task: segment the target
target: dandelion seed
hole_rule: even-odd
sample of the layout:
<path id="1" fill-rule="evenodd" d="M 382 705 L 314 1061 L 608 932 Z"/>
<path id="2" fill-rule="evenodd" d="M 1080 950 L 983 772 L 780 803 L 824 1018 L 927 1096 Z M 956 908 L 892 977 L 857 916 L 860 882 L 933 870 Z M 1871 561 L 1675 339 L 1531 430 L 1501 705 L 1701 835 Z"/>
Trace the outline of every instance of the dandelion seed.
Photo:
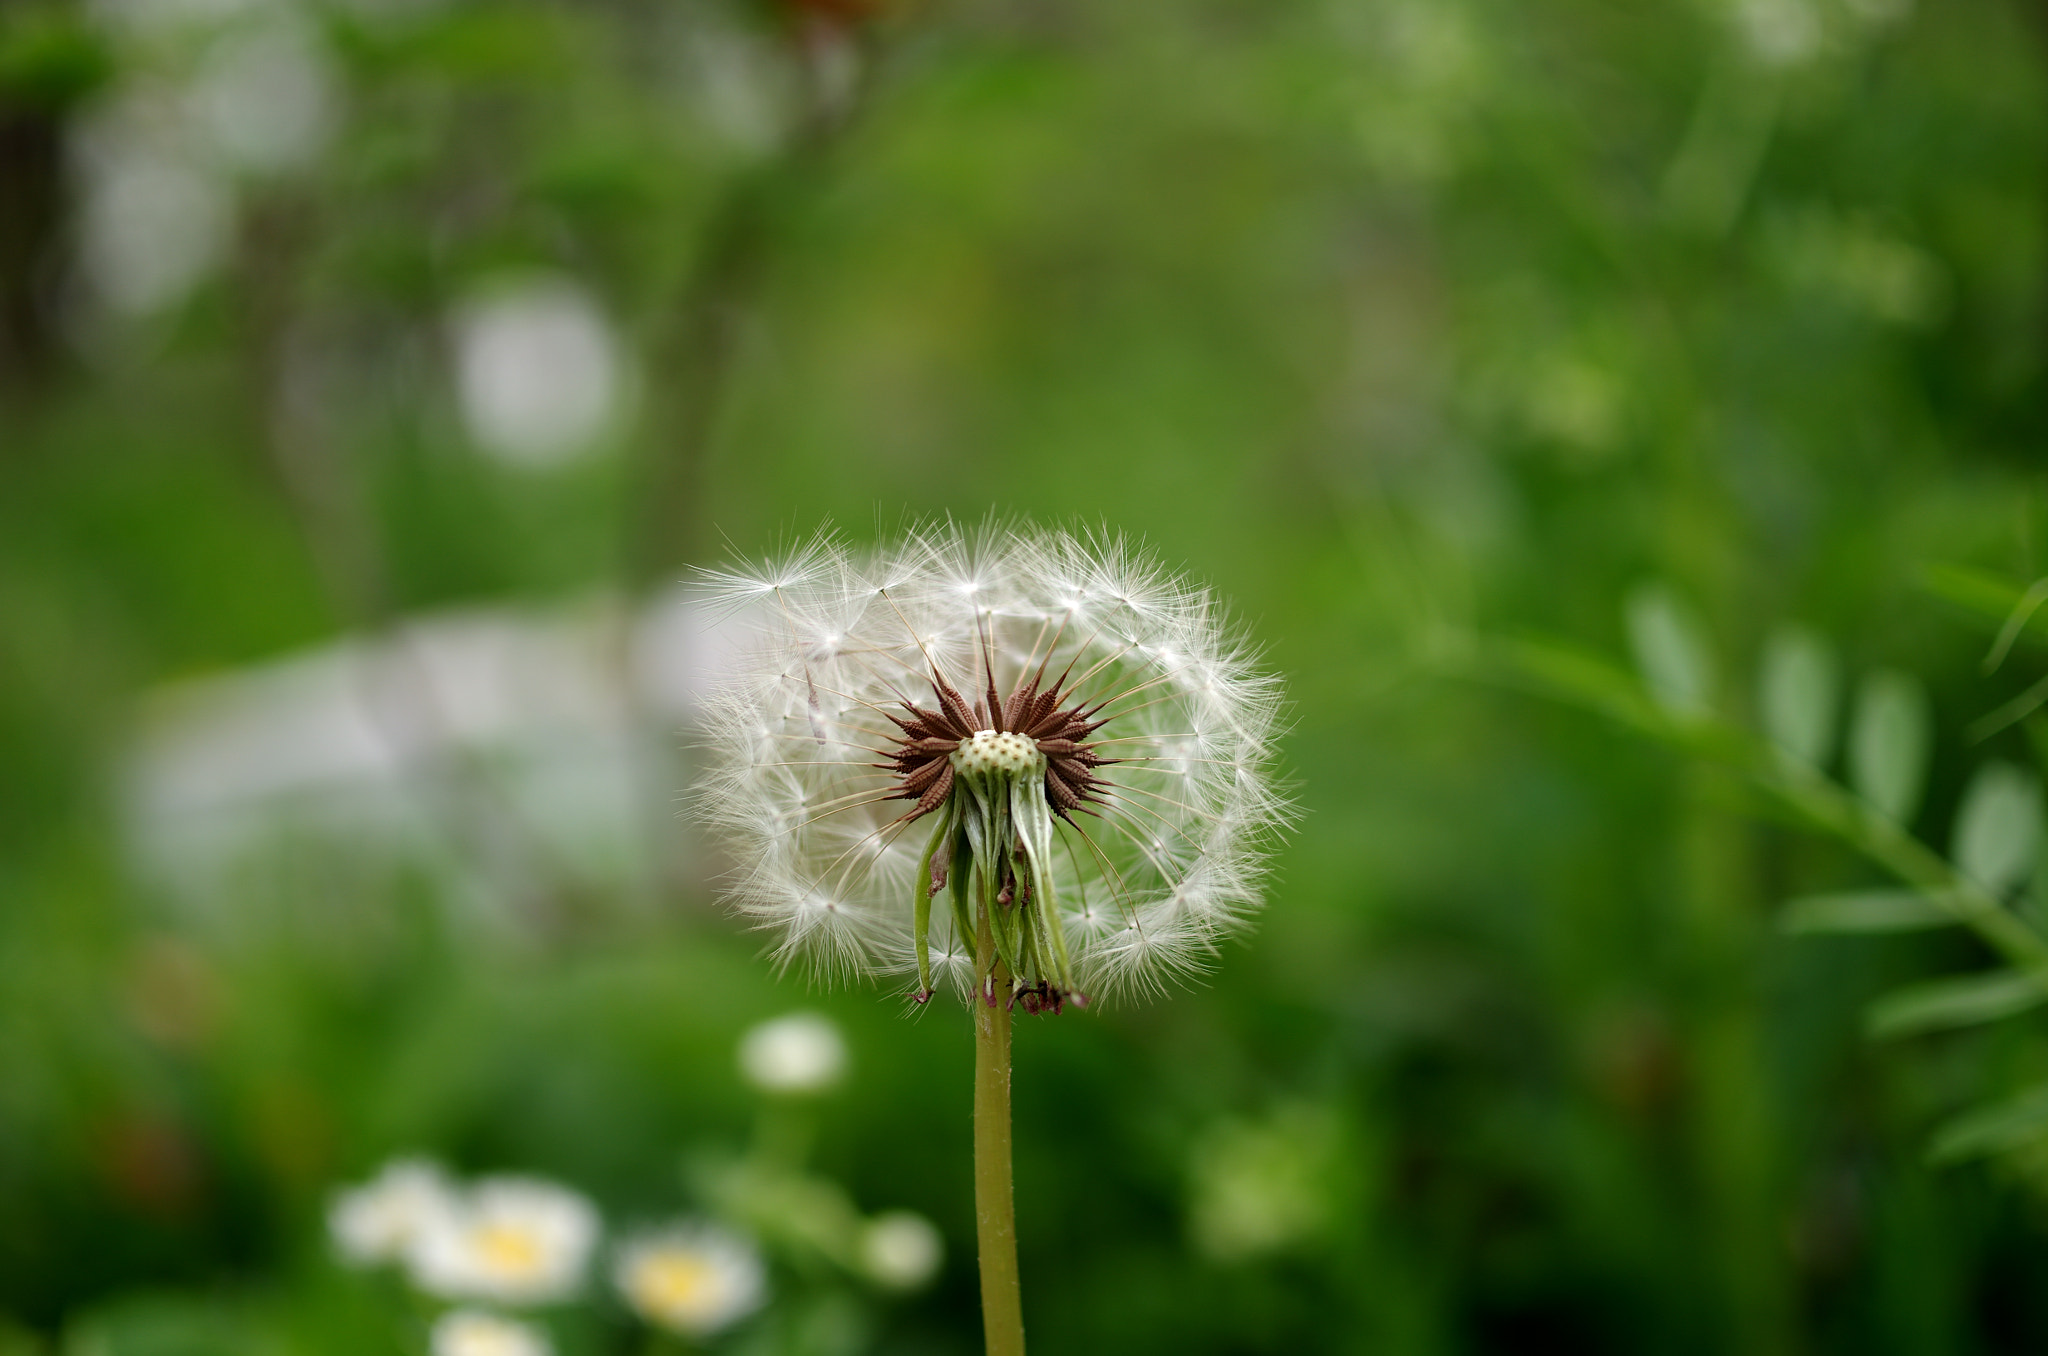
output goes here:
<path id="1" fill-rule="evenodd" d="M 765 1272 L 759 1256 L 752 1245 L 736 1235 L 707 1223 L 683 1222 L 630 1240 L 620 1248 L 614 1270 L 614 1281 L 627 1302 L 643 1319 L 687 1337 L 704 1337 L 728 1327 L 757 1309 L 765 1298 Z"/>
<path id="2" fill-rule="evenodd" d="M 1037 1013 L 1104 991 L 1146 992 L 1200 969 L 1258 905 L 1263 837 L 1287 815 L 1267 776 L 1279 691 L 1209 597 L 1118 539 L 996 527 L 966 533 L 948 523 L 916 532 L 897 547 L 862 554 L 824 536 L 777 562 L 710 575 L 709 589 L 752 624 L 754 640 L 742 670 L 710 703 L 707 732 L 714 765 L 698 800 L 704 818 L 734 841 L 740 866 L 730 890 L 737 907 L 773 934 L 779 961 L 804 960 L 825 975 L 915 974 L 920 1002 L 941 982 L 974 992 L 976 931 L 983 917 L 1011 986 L 1006 1002 Z"/>

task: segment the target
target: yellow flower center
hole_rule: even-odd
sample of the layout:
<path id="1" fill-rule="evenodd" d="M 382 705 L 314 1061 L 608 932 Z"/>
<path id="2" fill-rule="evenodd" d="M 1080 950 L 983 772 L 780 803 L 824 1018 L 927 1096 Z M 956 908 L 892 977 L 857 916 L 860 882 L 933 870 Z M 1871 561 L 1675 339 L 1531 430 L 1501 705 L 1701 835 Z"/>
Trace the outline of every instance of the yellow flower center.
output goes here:
<path id="1" fill-rule="evenodd" d="M 484 1225 L 477 1229 L 472 1240 L 477 1252 L 493 1270 L 516 1276 L 527 1276 L 540 1269 L 543 1259 L 543 1249 L 531 1230 L 501 1223 Z"/>
<path id="2" fill-rule="evenodd" d="M 703 1258 L 681 1253 L 666 1253 L 643 1258 L 635 1271 L 634 1284 L 635 1298 L 643 1309 L 651 1312 L 669 1314 L 688 1313 L 700 1306 L 714 1283 L 714 1270 Z"/>

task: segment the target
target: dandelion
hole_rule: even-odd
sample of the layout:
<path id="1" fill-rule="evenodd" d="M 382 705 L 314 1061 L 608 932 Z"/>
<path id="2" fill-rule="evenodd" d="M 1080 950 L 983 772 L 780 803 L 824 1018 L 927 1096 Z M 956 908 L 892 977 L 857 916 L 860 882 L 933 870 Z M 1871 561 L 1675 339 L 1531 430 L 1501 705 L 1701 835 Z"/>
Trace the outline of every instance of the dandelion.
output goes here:
<path id="1" fill-rule="evenodd" d="M 1264 837 L 1287 817 L 1268 775 L 1279 691 L 1210 597 L 1118 539 L 993 526 L 969 533 L 942 523 L 874 553 L 857 553 L 827 535 L 765 566 L 713 573 L 709 590 L 753 626 L 747 660 L 706 709 L 711 766 L 699 799 L 701 813 L 735 848 L 731 899 L 770 935 L 779 962 L 806 961 L 825 976 L 902 974 L 921 1004 L 943 983 L 977 1000 L 976 1175 L 985 1322 L 992 1354 L 1022 1352 L 1009 1165 L 1010 1010 L 1055 1013 L 1104 993 L 1153 991 L 1203 968 L 1258 905 Z"/>
<path id="2" fill-rule="evenodd" d="M 553 1347 L 543 1332 L 532 1326 L 479 1310 L 457 1309 L 443 1314 L 436 1321 L 431 1332 L 430 1345 L 432 1356 L 553 1356 Z"/>
<path id="3" fill-rule="evenodd" d="M 511 1176 L 484 1179 L 420 1234 L 408 1254 L 412 1278 L 420 1289 L 445 1298 L 490 1300 L 508 1304 L 543 1303 L 571 1297 L 580 1288 L 599 1230 L 597 1213 L 587 1200 L 573 1191 L 542 1180 Z"/>
<path id="4" fill-rule="evenodd" d="M 328 1211 L 329 1231 L 340 1254 L 355 1265 L 373 1265 L 401 1260 L 423 1234 L 436 1226 L 452 1212 L 456 1192 L 440 1166 L 422 1159 L 402 1159 L 387 1164 L 371 1182 L 338 1192 Z"/>
<path id="5" fill-rule="evenodd" d="M 757 1251 L 742 1238 L 708 1223 L 684 1222 L 630 1240 L 619 1249 L 614 1272 L 615 1284 L 628 1303 L 643 1319 L 687 1337 L 704 1337 L 723 1329 L 756 1310 L 765 1298 L 765 1272 Z"/>
<path id="6" fill-rule="evenodd" d="M 744 1034 L 739 1049 L 739 1064 L 747 1080 L 764 1093 L 801 1095 L 825 1091 L 843 1079 L 849 1061 L 845 1044 L 836 1026 L 821 1014 L 800 1012 L 757 1025 Z"/>
<path id="7" fill-rule="evenodd" d="M 779 960 L 806 958 L 825 974 L 915 974 L 920 999 L 945 978 L 964 991 L 987 974 L 975 961 L 977 918 L 984 914 L 1012 987 L 1003 999 L 1037 1012 L 1101 991 L 1146 990 L 1200 968 L 1257 905 L 1261 832 L 1285 817 L 1266 772 L 1279 694 L 1208 596 L 1116 540 L 994 529 L 967 535 L 947 525 L 866 557 L 825 538 L 765 568 L 714 574 L 712 592 L 751 616 L 756 640 L 739 674 L 712 698 L 707 737 L 715 761 L 698 803 L 738 849 L 733 901 L 774 935 Z"/>
<path id="8" fill-rule="evenodd" d="M 905 1209 L 879 1214 L 864 1227 L 858 1241 L 859 1257 L 863 1269 L 876 1283 L 893 1290 L 911 1290 L 923 1286 L 937 1273 L 943 1256 L 943 1243 L 935 1226 L 923 1216 Z"/>

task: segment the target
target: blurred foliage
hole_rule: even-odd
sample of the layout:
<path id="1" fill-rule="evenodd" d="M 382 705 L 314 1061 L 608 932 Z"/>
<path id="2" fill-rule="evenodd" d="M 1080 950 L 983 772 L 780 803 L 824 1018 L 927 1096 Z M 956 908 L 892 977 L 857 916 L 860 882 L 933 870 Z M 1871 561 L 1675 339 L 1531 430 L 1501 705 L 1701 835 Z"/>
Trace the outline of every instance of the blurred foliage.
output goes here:
<path id="1" fill-rule="evenodd" d="M 658 1218 L 688 1203 L 691 1146 L 744 1144 L 750 1111 L 731 1054 L 745 1025 L 801 1001 L 833 1013 L 855 1053 L 813 1157 L 859 1210 L 907 1205 L 941 1224 L 950 1260 L 937 1288 L 881 1312 L 872 1350 L 974 1350 L 965 1021 L 869 992 L 800 995 L 714 905 L 715 854 L 670 815 L 690 762 L 675 713 L 632 712 L 633 793 L 617 861 L 568 862 L 489 749 L 424 760 L 386 809 L 409 833 L 263 819 L 260 845 L 195 884 L 167 868 L 137 781 L 175 686 L 450 613 L 618 615 L 731 548 L 756 554 L 829 518 L 862 537 L 932 512 L 1111 523 L 1217 584 L 1289 680 L 1303 827 L 1286 848 L 1263 929 L 1202 988 L 1155 1006 L 1026 1022 L 1018 1038 L 1018 1174 L 1027 1328 L 1046 1350 L 2021 1352 L 2048 1342 L 2048 1136 L 2026 1091 L 2048 1072 L 2041 1011 L 1869 1042 L 1872 1001 L 1993 968 L 1982 930 L 1815 927 L 1915 918 L 1958 861 L 1994 934 L 2038 927 L 2035 871 L 2005 849 L 2040 812 L 2026 703 L 2048 617 L 2019 607 L 2048 562 L 2039 449 L 2048 427 L 2048 20 L 2015 0 L 1343 0 L 924 5 L 812 0 L 22 0 L 0 9 L 0 1322 L 0 1352 L 135 1353 L 404 1350 L 373 1299 L 327 1255 L 326 1196 L 395 1152 L 573 1180 L 619 1218 Z M 565 294 L 529 381 L 608 371 L 601 417 L 548 442 L 493 444 L 476 402 L 517 401 L 464 344 L 480 300 L 539 280 Z M 1896 819 L 1918 876 L 1870 848 L 1862 800 Z M 1926 1160 L 1940 1141 L 2002 1151 L 1951 1167 Z M 810 1350 L 793 1314 L 754 1339 Z M 1789 781 L 1780 748 L 1840 778 Z M 258 767 L 301 756 L 288 725 Z"/>

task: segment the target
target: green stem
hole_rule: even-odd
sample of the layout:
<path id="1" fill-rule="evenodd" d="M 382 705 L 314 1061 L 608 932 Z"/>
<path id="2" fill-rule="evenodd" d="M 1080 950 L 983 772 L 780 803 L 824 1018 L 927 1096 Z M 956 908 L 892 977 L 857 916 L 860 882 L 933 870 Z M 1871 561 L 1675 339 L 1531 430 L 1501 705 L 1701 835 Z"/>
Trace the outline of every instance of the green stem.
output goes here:
<path id="1" fill-rule="evenodd" d="M 1007 1001 L 1011 977 L 998 957 L 986 907 L 979 919 L 976 974 L 989 977 L 971 1001 L 975 1031 L 976 1057 L 974 1108 L 974 1172 L 980 1276 L 987 1356 L 1024 1356 L 1012 1173 L 1010 1010 Z"/>
<path id="2" fill-rule="evenodd" d="M 1760 782 L 1787 804 L 1846 841 L 1945 908 L 2016 968 L 2031 974 L 2041 986 L 2048 989 L 2048 943 L 1997 898 L 1899 826 L 1869 812 L 1855 797 L 1822 775 L 1804 769 L 1759 775 Z"/>
<path id="3" fill-rule="evenodd" d="M 1732 765 L 1809 822 L 1836 836 L 1943 907 L 2018 970 L 2028 973 L 2048 992 L 2048 942 L 2019 915 L 1900 826 L 1873 812 L 1860 798 L 1819 771 L 1790 762 L 1736 725 L 1709 717 L 1677 719 L 1655 707 L 1631 677 L 1603 661 L 1559 646 L 1509 644 L 1491 652 L 1502 666 L 1554 696 L 1595 711 L 1693 753 Z M 1476 654 L 1460 661 L 1482 676 L 1493 670 Z"/>
<path id="4" fill-rule="evenodd" d="M 772 1096 L 763 1100 L 756 1113 L 750 1158 L 754 1168 L 778 1174 L 800 1174 L 808 1156 L 814 1134 L 812 1108 L 789 1096 Z"/>

